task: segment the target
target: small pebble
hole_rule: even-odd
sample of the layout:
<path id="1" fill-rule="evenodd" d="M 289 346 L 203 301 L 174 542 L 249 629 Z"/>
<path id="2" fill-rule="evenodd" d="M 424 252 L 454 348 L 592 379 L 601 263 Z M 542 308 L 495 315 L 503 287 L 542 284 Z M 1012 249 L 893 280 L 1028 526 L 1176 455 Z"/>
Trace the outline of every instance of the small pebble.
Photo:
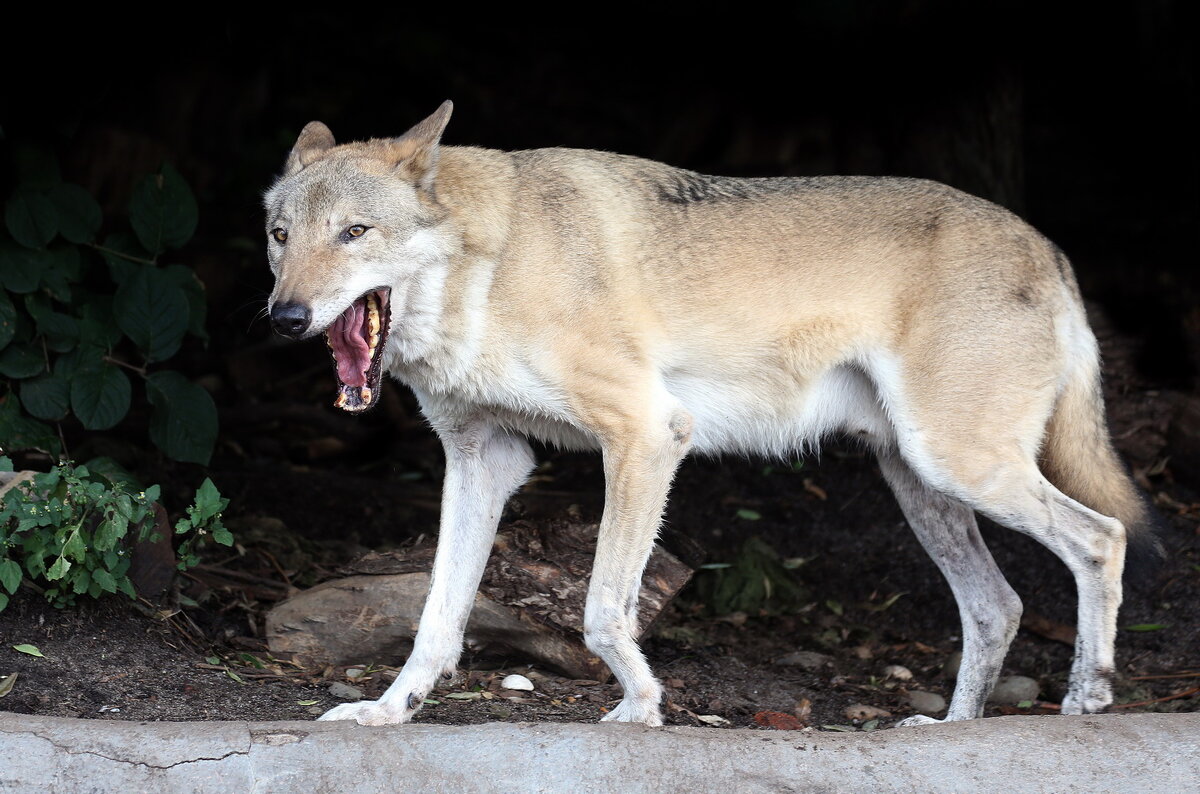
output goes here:
<path id="1" fill-rule="evenodd" d="M 355 679 L 363 677 L 365 674 L 365 669 L 361 667 L 351 667 L 346 670 L 346 675 L 348 678 Z"/>
<path id="2" fill-rule="evenodd" d="M 1035 700 L 1040 692 L 1040 685 L 1036 680 L 1023 676 L 1006 676 L 1000 678 L 992 692 L 988 698 L 988 702 L 1003 705 L 1016 705 L 1022 702 Z"/>
<path id="3" fill-rule="evenodd" d="M 887 718 L 892 716 L 890 712 L 884 709 L 865 704 L 857 703 L 846 708 L 844 712 L 845 717 L 852 721 L 863 722 L 874 719 Z"/>
<path id="4" fill-rule="evenodd" d="M 535 687 L 532 681 L 528 678 L 522 675 L 516 674 L 512 674 L 505 677 L 501 683 L 501 687 L 505 689 L 524 691 L 533 691 Z"/>
<path id="5" fill-rule="evenodd" d="M 812 672 L 826 666 L 832 665 L 834 658 L 821 653 L 809 651 L 800 651 L 785 655 L 775 660 L 775 664 L 783 666 L 795 666 L 807 671 Z"/>
<path id="6" fill-rule="evenodd" d="M 946 701 L 941 695 L 934 693 L 916 690 L 908 692 L 908 699 L 909 705 L 919 713 L 929 716 L 934 716 L 944 711 L 946 707 Z"/>
<path id="7" fill-rule="evenodd" d="M 328 690 L 331 695 L 342 700 L 351 701 L 358 701 L 363 699 L 364 693 L 358 688 L 342 682 L 334 682 L 329 686 Z"/>
<path id="8" fill-rule="evenodd" d="M 912 672 L 906 667 L 899 665 L 889 665 L 883 669 L 882 673 L 885 678 L 891 678 L 900 681 L 908 681 L 912 680 L 913 676 Z"/>

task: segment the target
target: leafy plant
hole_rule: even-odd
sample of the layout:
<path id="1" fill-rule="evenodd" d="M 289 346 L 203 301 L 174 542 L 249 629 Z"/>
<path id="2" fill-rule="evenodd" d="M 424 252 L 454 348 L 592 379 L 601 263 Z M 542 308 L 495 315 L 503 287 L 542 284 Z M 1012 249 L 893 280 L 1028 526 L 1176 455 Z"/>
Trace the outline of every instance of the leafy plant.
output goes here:
<path id="1" fill-rule="evenodd" d="M 216 407 L 208 393 L 176 371 L 158 368 L 178 352 L 187 334 L 206 341 L 204 287 L 191 268 L 163 261 L 169 251 L 187 244 L 197 225 L 197 205 L 188 184 L 169 164 L 138 182 L 129 205 L 129 226 L 99 237 L 103 221 L 100 205 L 83 187 L 62 181 L 54 154 L 35 147 L 13 152 L 18 184 L 4 205 L 4 228 L 0 236 L 0 373 L 9 379 L 6 395 L 0 396 L 0 443 L 6 451 L 31 448 L 62 455 L 61 429 L 47 426 L 73 419 L 89 430 L 109 430 L 129 413 L 135 390 L 129 374 L 136 374 L 153 409 L 149 436 L 172 459 L 207 464 L 218 432 Z"/>
<path id="2" fill-rule="evenodd" d="M 702 566 L 693 580 L 692 595 L 710 614 L 723 615 L 735 612 L 744 612 L 751 615 L 774 614 L 798 610 L 808 603 L 808 592 L 795 576 L 791 567 L 762 538 L 752 537 L 745 542 L 731 563 L 712 563 Z"/>
<path id="3" fill-rule="evenodd" d="M 136 597 L 128 574 L 132 544 L 142 540 L 156 540 L 153 504 L 160 497 L 158 485 L 139 490 L 118 478 L 92 471 L 86 466 L 62 462 L 49 472 L 40 474 L 8 491 L 0 508 L 0 612 L 25 576 L 43 588 L 47 600 L 59 607 L 71 605 L 79 595 L 97 598 L 106 593 L 121 592 Z M 209 538 L 222 545 L 231 546 L 234 538 L 221 522 L 222 511 L 228 504 L 208 478 L 198 489 L 195 502 L 175 527 L 175 534 L 183 536 L 179 551 L 178 569 L 185 570 L 198 562 L 196 549 Z M 0 457 L 0 471 L 12 471 L 11 459 Z"/>

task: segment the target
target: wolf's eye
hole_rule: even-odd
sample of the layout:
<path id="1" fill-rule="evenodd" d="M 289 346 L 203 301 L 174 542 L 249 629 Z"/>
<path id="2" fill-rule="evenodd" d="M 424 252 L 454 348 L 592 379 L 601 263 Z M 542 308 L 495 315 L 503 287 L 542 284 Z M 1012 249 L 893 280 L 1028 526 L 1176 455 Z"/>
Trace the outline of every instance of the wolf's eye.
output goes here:
<path id="1" fill-rule="evenodd" d="M 361 225 L 352 225 L 345 232 L 351 237 L 360 237 L 366 232 L 368 227 Z"/>
<path id="2" fill-rule="evenodd" d="M 277 243 L 282 244 L 286 243 L 288 235 L 287 231 L 281 228 L 272 229 L 271 235 Z"/>

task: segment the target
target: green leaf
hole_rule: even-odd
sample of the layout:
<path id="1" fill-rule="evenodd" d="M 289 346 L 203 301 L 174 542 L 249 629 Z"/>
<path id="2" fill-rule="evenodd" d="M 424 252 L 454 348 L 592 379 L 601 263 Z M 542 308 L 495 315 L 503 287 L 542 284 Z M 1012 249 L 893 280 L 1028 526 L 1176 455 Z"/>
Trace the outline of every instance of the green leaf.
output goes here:
<path id="1" fill-rule="evenodd" d="M 38 334 L 44 337 L 47 347 L 56 352 L 69 352 L 78 344 L 80 337 L 80 326 L 76 318 L 50 308 L 49 302 L 36 300 L 37 295 L 27 295 L 26 300 L 26 307 L 35 320 Z"/>
<path id="2" fill-rule="evenodd" d="M 98 367 L 77 372 L 71 379 L 71 407 L 86 429 L 101 430 L 111 428 L 124 418 L 129 409 L 131 398 L 131 386 L 128 377 L 116 366 L 105 363 Z"/>
<path id="3" fill-rule="evenodd" d="M 6 347 L 15 336 L 17 324 L 17 313 L 16 308 L 9 297 L 7 291 L 0 289 L 0 349 Z"/>
<path id="4" fill-rule="evenodd" d="M 46 571 L 45 577 L 50 581 L 58 580 L 64 577 L 71 568 L 71 563 L 64 555 L 60 555 L 55 561 L 53 565 Z"/>
<path id="5" fill-rule="evenodd" d="M 69 534 L 63 546 L 62 554 L 75 562 L 83 562 L 87 554 L 87 548 L 83 540 L 82 533 L 77 528 Z"/>
<path id="6" fill-rule="evenodd" d="M 10 594 L 15 593 L 22 579 L 22 570 L 19 564 L 15 561 L 11 559 L 0 560 L 0 583 Z"/>
<path id="7" fill-rule="evenodd" d="M 13 239 L 25 247 L 36 249 L 44 248 L 56 235 L 58 231 L 57 211 L 53 203 L 45 193 L 27 189 L 19 189 L 5 204 L 5 224 Z"/>
<path id="8" fill-rule="evenodd" d="M 218 489 L 210 478 L 206 478 L 196 492 L 195 503 L 200 521 L 206 521 L 217 515 L 227 507 L 229 500 L 222 497 Z"/>
<path id="9" fill-rule="evenodd" d="M 198 338 L 207 341 L 209 337 L 205 328 L 207 308 L 205 287 L 193 270 L 185 266 L 177 264 L 167 265 L 163 270 L 164 274 L 171 278 L 183 291 L 187 299 L 189 308 L 188 332 Z"/>
<path id="10" fill-rule="evenodd" d="M 311 706 L 316 704 L 320 701 L 316 700 L 301 700 L 296 703 L 301 706 Z"/>
<path id="11" fill-rule="evenodd" d="M 7 606 L 9 602 L 9 596 L 3 593 L 0 593 L 0 612 L 3 612 Z"/>
<path id="12" fill-rule="evenodd" d="M 82 261 L 77 247 L 72 245 L 55 245 L 43 253 L 40 283 L 54 298 L 65 303 L 71 300 L 71 285 L 79 280 L 82 274 Z"/>
<path id="13" fill-rule="evenodd" d="M 110 483 L 131 490 L 141 490 L 141 485 L 137 478 L 118 462 L 106 455 L 88 460 L 86 466 L 91 474 L 101 476 Z"/>
<path id="14" fill-rule="evenodd" d="M 26 411 L 35 417 L 45 420 L 56 421 L 65 417 L 70 407 L 70 384 L 66 379 L 57 375 L 49 374 L 23 381 L 20 385 L 20 399 Z"/>
<path id="15" fill-rule="evenodd" d="M 0 447 L 9 452 L 30 449 L 36 449 L 56 455 L 60 447 L 59 439 L 53 431 L 40 422 L 22 415 L 15 395 L 10 395 L 0 401 Z"/>
<path id="16" fill-rule="evenodd" d="M 83 188 L 75 184 L 61 183 L 51 189 L 49 197 L 57 212 L 58 230 L 63 237 L 73 243 L 87 243 L 92 241 L 102 222 L 101 208 L 94 198 Z"/>
<path id="17" fill-rule="evenodd" d="M 79 325 L 80 338 L 93 344 L 106 348 L 111 348 L 121 340 L 123 333 L 114 316 L 112 306 L 112 298 L 107 296 L 94 296 L 83 306 L 81 319 Z"/>
<path id="18" fill-rule="evenodd" d="M 31 346 L 21 345 L 11 345 L 0 352 L 0 373 L 7 377 L 16 379 L 32 377 L 45 370 L 46 366 L 45 358 L 41 351 Z"/>
<path id="19" fill-rule="evenodd" d="M 1035 703 L 1031 700 L 1022 700 L 1016 704 L 1018 708 L 1027 709 L 1031 708 Z"/>
<path id="20" fill-rule="evenodd" d="M 149 361 L 161 361 L 171 357 L 178 350 L 188 326 L 189 316 L 188 301 L 183 291 L 162 271 L 149 266 L 141 266 L 120 285 L 114 298 L 113 309 L 118 324 L 128 337 L 138 346 Z"/>
<path id="21" fill-rule="evenodd" d="M 83 594 L 91 587 L 92 581 L 91 572 L 86 569 L 80 569 L 72 584 L 72 589 L 75 594 Z"/>
<path id="22" fill-rule="evenodd" d="M 188 242 L 195 230 L 198 218 L 197 204 L 190 188 L 180 174 L 170 164 L 164 164 L 159 174 L 149 175 L 138 184 L 131 199 L 130 212 L 131 223 L 143 247 L 156 255 L 169 248 L 179 248 Z"/>
<path id="23" fill-rule="evenodd" d="M 1125 631 L 1142 632 L 1150 632 L 1162 630 L 1170 627 L 1166 624 L 1154 623 L 1149 623 L 1145 624 L 1137 624 L 1124 627 Z"/>
<path id="24" fill-rule="evenodd" d="M 107 570 L 103 568 L 96 568 L 92 573 L 92 579 L 104 592 L 115 593 L 117 589 L 117 584 L 112 574 Z"/>
<path id="25" fill-rule="evenodd" d="M 759 512 L 749 509 L 742 508 L 738 510 L 736 514 L 738 518 L 746 520 L 755 521 L 760 520 L 762 516 Z"/>
<path id="26" fill-rule="evenodd" d="M 101 348 L 86 343 L 73 350 L 58 357 L 53 364 L 53 371 L 55 375 L 71 380 L 80 374 L 97 372 L 105 366 L 104 357 L 105 351 Z"/>
<path id="27" fill-rule="evenodd" d="M 113 281 L 120 284 L 142 264 L 152 259 L 152 255 L 143 248 L 132 233 L 125 231 L 111 233 L 106 236 L 99 250 L 102 257 L 109 266 L 110 275 Z"/>
<path id="28" fill-rule="evenodd" d="M 228 547 L 232 546 L 234 539 L 232 534 L 228 529 L 223 526 L 219 526 L 212 529 L 212 537 L 215 542 L 221 545 Z"/>
<path id="29" fill-rule="evenodd" d="M 30 644 L 18 644 L 11 647 L 16 651 L 36 657 L 45 658 L 44 655 L 37 647 Z"/>
<path id="30" fill-rule="evenodd" d="M 4 238 L 0 243 L 0 283 L 9 291 L 22 294 L 34 291 L 39 285 L 42 272 L 49 262 L 50 253 L 44 250 L 32 250 L 18 245 Z"/>
<path id="31" fill-rule="evenodd" d="M 208 464 L 217 436 L 217 413 L 215 404 L 206 390 L 192 383 L 179 373 L 171 370 L 152 373 L 147 379 L 147 394 L 154 410 L 150 425 L 150 438 L 168 456 L 179 461 Z"/>

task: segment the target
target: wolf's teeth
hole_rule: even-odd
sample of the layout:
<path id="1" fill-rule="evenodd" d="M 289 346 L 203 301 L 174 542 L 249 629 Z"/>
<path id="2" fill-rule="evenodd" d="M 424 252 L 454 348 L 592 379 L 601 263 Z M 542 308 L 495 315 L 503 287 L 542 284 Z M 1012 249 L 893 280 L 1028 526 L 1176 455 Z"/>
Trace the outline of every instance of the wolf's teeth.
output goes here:
<path id="1" fill-rule="evenodd" d="M 370 351 L 373 354 L 378 345 L 380 338 L 378 332 L 372 332 L 369 342 Z"/>
<path id="2" fill-rule="evenodd" d="M 339 408 L 344 407 L 347 401 L 347 394 L 344 392 L 340 392 L 336 400 L 334 405 Z"/>
<path id="3" fill-rule="evenodd" d="M 368 387 L 362 387 L 360 391 L 360 397 L 363 403 L 370 403 L 373 394 L 371 389 Z"/>
<path id="4" fill-rule="evenodd" d="M 372 305 L 370 308 L 370 312 L 368 318 L 368 329 L 371 335 L 375 335 L 379 333 L 381 324 L 379 314 L 376 308 Z"/>

